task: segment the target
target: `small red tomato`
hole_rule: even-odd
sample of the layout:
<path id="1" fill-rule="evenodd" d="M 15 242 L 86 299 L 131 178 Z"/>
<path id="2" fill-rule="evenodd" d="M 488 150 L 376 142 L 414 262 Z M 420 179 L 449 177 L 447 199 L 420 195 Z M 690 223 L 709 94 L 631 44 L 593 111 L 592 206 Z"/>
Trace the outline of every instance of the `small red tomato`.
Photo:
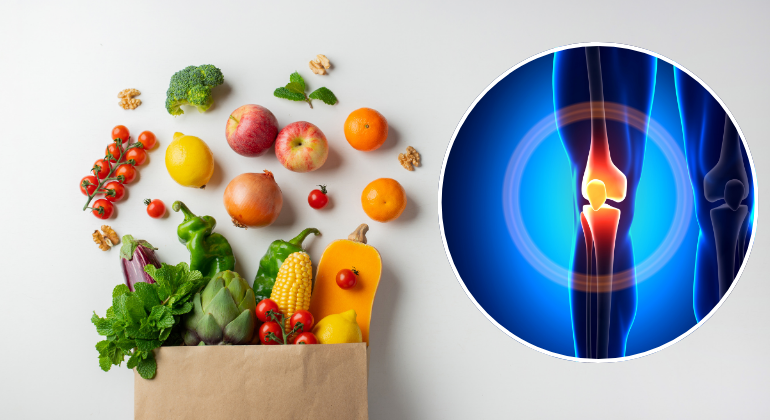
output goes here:
<path id="1" fill-rule="evenodd" d="M 256 309 L 256 315 L 259 320 L 263 322 L 273 321 L 268 317 L 267 312 L 271 310 L 278 314 L 280 313 L 279 307 L 273 300 L 269 299 L 263 299 L 257 304 Z"/>
<path id="2" fill-rule="evenodd" d="M 109 201 L 105 199 L 99 199 L 94 202 L 91 207 L 93 209 L 92 212 L 96 217 L 102 219 L 106 219 L 110 218 L 113 213 L 114 209 L 113 204 Z"/>
<path id="3" fill-rule="evenodd" d="M 318 341 L 316 337 L 313 333 L 309 332 L 304 332 L 297 335 L 293 342 L 293 344 L 318 344 Z"/>
<path id="4" fill-rule="evenodd" d="M 340 288 L 345 289 L 351 289 L 356 285 L 357 281 L 357 276 L 358 272 L 354 266 L 352 270 L 348 269 L 343 269 L 338 272 L 336 276 L 336 282 Z"/>
<path id="5" fill-rule="evenodd" d="M 110 171 L 111 167 L 108 161 L 104 159 L 99 159 L 94 163 L 93 172 L 96 177 L 100 179 L 106 178 Z"/>
<path id="6" fill-rule="evenodd" d="M 120 200 L 124 197 L 125 193 L 125 187 L 120 182 L 116 181 L 109 181 L 103 188 L 105 191 L 105 197 L 108 201 L 115 202 Z"/>
<path id="7" fill-rule="evenodd" d="M 308 202 L 311 207 L 315 209 L 320 209 L 326 206 L 328 202 L 327 190 L 325 185 L 319 185 L 320 189 L 316 189 L 310 192 L 308 198 Z"/>
<path id="8" fill-rule="evenodd" d="M 131 183 L 135 179 L 137 172 L 133 166 L 129 164 L 121 164 L 115 171 L 113 175 L 117 177 L 122 175 L 124 179 L 123 179 L 122 183 L 125 184 Z"/>
<path id="9" fill-rule="evenodd" d="M 266 345 L 270 345 L 283 344 L 268 337 L 268 333 L 273 333 L 278 340 L 282 340 L 282 328 L 278 323 L 270 321 L 265 323 L 260 326 L 259 331 L 259 337 L 262 344 Z"/>
<path id="10" fill-rule="evenodd" d="M 109 156 L 109 155 L 113 156 L 108 160 L 111 162 L 115 163 L 121 155 L 121 148 L 118 147 L 116 143 L 112 143 L 106 148 L 105 153 L 105 157 Z"/>
<path id="11" fill-rule="evenodd" d="M 89 195 L 93 193 L 96 189 L 98 182 L 95 176 L 91 175 L 82 178 L 80 182 L 80 188 L 81 192 L 85 195 Z"/>
<path id="12" fill-rule="evenodd" d="M 123 144 L 127 144 L 129 137 L 129 131 L 125 126 L 121 125 L 116 125 L 112 130 L 112 137 L 110 137 L 114 140 L 119 138 L 121 139 Z"/>
<path id="13" fill-rule="evenodd" d="M 155 146 L 156 142 L 156 137 L 152 132 L 148 131 L 143 131 L 138 137 L 137 141 L 143 144 L 145 150 L 151 150 Z"/>
<path id="14" fill-rule="evenodd" d="M 147 212 L 150 217 L 155 218 L 160 218 L 165 214 L 166 210 L 164 203 L 158 199 L 151 200 L 145 198 L 144 203 L 147 207 Z"/>
<path id="15" fill-rule="evenodd" d="M 146 151 L 141 148 L 130 148 L 126 153 L 124 157 L 126 161 L 133 159 L 135 163 L 134 164 L 135 166 L 139 166 L 143 164 L 146 160 L 147 156 Z"/>
<path id="16" fill-rule="evenodd" d="M 290 317 L 290 327 L 292 331 L 297 323 L 302 323 L 302 332 L 310 332 L 314 324 L 314 318 L 312 314 L 308 311 L 304 310 L 298 310 Z"/>

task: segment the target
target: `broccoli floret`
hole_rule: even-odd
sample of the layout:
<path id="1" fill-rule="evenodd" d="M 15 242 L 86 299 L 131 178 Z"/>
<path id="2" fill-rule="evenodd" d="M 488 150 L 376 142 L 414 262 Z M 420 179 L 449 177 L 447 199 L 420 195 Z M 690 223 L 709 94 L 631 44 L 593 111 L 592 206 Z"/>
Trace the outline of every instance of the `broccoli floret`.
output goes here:
<path id="1" fill-rule="evenodd" d="M 223 84 L 224 78 L 221 70 L 212 65 L 203 65 L 199 66 L 189 66 L 173 75 L 170 81 L 169 87 L 167 91 L 166 108 L 171 115 L 180 115 L 185 112 L 181 109 L 181 105 L 192 105 L 196 107 L 200 113 L 207 111 L 213 103 L 211 93 L 211 89 L 216 86 Z"/>

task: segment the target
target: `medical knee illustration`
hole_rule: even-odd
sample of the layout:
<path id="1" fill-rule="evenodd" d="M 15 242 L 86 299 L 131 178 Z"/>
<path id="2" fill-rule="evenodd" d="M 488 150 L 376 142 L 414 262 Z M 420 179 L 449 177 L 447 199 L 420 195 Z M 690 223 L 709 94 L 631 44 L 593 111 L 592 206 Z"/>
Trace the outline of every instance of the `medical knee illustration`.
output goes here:
<path id="1" fill-rule="evenodd" d="M 693 77 L 674 67 L 677 98 L 681 117 L 683 136 L 699 231 L 693 278 L 693 306 L 695 317 L 699 321 L 706 317 L 717 305 L 731 287 L 746 256 L 753 222 L 754 192 L 747 153 L 736 127 L 721 105 Z"/>
<path id="2" fill-rule="evenodd" d="M 588 351 L 597 358 L 608 358 L 610 315 L 615 245 L 621 210 L 606 203 L 607 199 L 621 203 L 627 196 L 627 177 L 613 164 L 608 143 L 603 95 L 601 66 L 598 48 L 589 48 L 585 50 L 588 71 L 591 111 L 591 132 L 589 153 L 582 181 L 582 196 L 590 202 L 582 207 L 581 220 L 585 220 L 588 229 L 584 229 L 584 235 L 587 246 L 585 274 L 589 293 L 596 293 L 596 341 L 588 344 Z M 586 319 L 588 331 L 592 328 L 591 301 L 587 299 L 588 308 Z"/>
<path id="3" fill-rule="evenodd" d="M 589 44 L 565 48 L 535 57 L 494 82 L 474 103 L 462 119 L 445 158 L 440 189 L 439 218 L 449 260 L 466 292 L 486 317 L 519 342 L 559 357 L 598 361 L 625 359 L 661 349 L 685 336 L 708 317 L 729 294 L 746 263 L 754 236 L 756 197 L 755 171 L 747 145 L 733 119 L 715 95 L 701 82 L 669 60 L 636 48 L 602 44 Z M 493 158 L 484 151 L 495 150 Z"/>
<path id="4" fill-rule="evenodd" d="M 580 222 L 576 233 L 569 292 L 576 357 L 599 359 L 624 356 L 627 338 L 636 313 L 636 286 L 632 240 L 629 233 L 634 214 L 635 191 L 640 179 L 646 140 L 647 116 L 634 128 L 620 120 L 618 110 L 631 106 L 648 110 L 653 99 L 656 59 L 640 54 L 590 47 L 556 53 L 554 60 L 554 109 L 557 116 L 577 107 L 583 107 L 585 116 L 578 121 L 559 123 L 559 134 L 572 166 L 576 207 Z M 611 106 L 613 111 L 612 120 L 606 115 Z M 628 66 L 636 70 L 629 73 Z"/>

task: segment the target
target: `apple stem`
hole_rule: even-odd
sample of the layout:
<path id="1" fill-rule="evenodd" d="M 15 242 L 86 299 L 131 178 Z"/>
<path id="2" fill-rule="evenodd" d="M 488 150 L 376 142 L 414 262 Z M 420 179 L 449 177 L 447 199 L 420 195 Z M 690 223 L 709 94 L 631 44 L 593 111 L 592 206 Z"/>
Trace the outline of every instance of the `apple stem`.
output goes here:
<path id="1" fill-rule="evenodd" d="M 236 118 L 231 115 L 230 115 L 229 119 L 230 118 L 236 122 L 238 125 L 239 123 L 239 122 Z"/>

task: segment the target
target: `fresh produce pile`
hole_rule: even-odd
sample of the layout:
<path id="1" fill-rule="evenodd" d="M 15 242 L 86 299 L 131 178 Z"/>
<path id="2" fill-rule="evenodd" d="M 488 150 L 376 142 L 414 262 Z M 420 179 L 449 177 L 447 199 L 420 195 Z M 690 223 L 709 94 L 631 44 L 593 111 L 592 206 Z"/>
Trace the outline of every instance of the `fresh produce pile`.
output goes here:
<path id="1" fill-rule="evenodd" d="M 189 261 L 172 265 L 159 260 L 150 242 L 124 234 L 119 257 L 125 281 L 113 289 L 111 306 L 103 318 L 94 313 L 92 322 L 103 339 L 96 344 L 100 367 L 106 371 L 128 359 L 126 365 L 148 379 L 155 377 L 157 366 L 153 350 L 162 346 L 327 344 L 368 342 L 371 312 L 383 265 L 378 250 L 367 243 L 368 225 L 362 224 L 346 239 L 335 240 L 326 247 L 314 271 L 312 258 L 302 246 L 308 236 L 322 234 L 317 228 L 306 228 L 291 240 L 275 239 L 261 258 L 253 283 L 235 271 L 235 257 L 229 241 L 215 230 L 217 221 L 210 215 L 197 215 L 181 201 L 174 201 L 170 217 L 181 218 L 175 234 L 189 252 Z M 262 156 L 275 144 L 276 159 L 288 170 L 301 173 L 312 172 L 326 163 L 330 145 L 321 129 L 308 121 L 296 121 L 280 129 L 273 113 L 263 106 L 248 104 L 237 108 L 226 120 L 225 138 L 234 153 L 250 157 Z M 80 189 L 89 198 L 84 208 L 103 220 L 113 216 L 113 203 L 123 198 L 125 185 L 135 180 L 136 168 L 146 162 L 146 152 L 156 145 L 155 135 L 146 130 L 133 143 L 126 127 L 116 126 L 104 157 L 93 164 L 92 174 L 81 179 Z M 243 173 L 229 181 L 222 198 L 225 209 L 235 227 L 260 228 L 274 223 L 283 208 L 283 196 L 274 174 L 266 170 L 261 173 Z M 165 165 L 170 177 L 181 186 L 204 189 L 214 171 L 214 156 L 204 139 L 176 132 L 165 151 Z M 172 75 L 166 97 L 166 109 L 172 116 L 184 113 L 183 107 L 192 106 L 205 113 L 212 105 L 211 89 L 224 83 L 223 71 L 212 65 L 189 66 Z M 397 180 L 382 177 L 369 183 L 361 193 L 361 207 L 370 218 L 382 223 L 397 219 L 408 205 L 405 190 Z M 355 150 L 366 152 L 378 149 L 388 138 L 388 122 L 382 114 L 367 107 L 352 112 L 343 123 L 346 140 Z M 286 86 L 275 90 L 274 96 L 312 104 L 312 98 L 334 106 L 338 98 L 325 86 L 305 95 L 306 81 L 295 71 Z M 309 207 L 320 210 L 330 201 L 325 184 L 308 194 Z M 164 203 L 157 199 L 144 199 L 148 215 L 157 219 L 167 213 Z M 316 75 L 325 75 L 331 64 L 324 55 L 309 64 Z M 419 166 L 419 155 L 410 147 L 409 164 Z M 402 153 L 399 163 L 407 162 Z"/>

